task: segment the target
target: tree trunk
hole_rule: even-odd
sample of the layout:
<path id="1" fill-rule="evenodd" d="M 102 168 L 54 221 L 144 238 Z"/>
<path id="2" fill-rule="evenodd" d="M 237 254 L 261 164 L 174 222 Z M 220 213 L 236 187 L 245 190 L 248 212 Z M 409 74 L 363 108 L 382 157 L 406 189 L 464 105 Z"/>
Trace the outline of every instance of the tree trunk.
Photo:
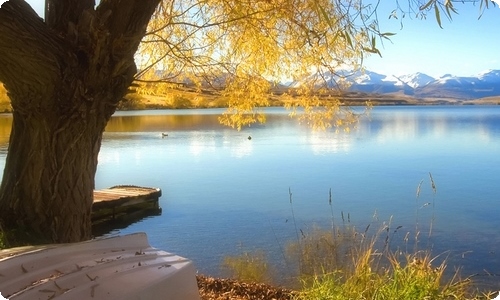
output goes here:
<path id="1" fill-rule="evenodd" d="M 0 80 L 4 83 L 12 102 L 13 112 L 13 122 L 7 158 L 0 190 L 0 218 L 2 229 L 10 236 L 14 235 L 15 243 L 38 242 L 73 242 L 91 238 L 91 223 L 90 216 L 93 199 L 94 180 L 102 135 L 107 122 L 132 81 L 136 71 L 134 55 L 151 16 L 160 0 L 104 0 L 94 9 L 92 0 L 47 0 L 46 22 L 39 18 L 24 0 L 10 0 L 2 5 L 0 12 L 0 66 Z"/>
<path id="2" fill-rule="evenodd" d="M 94 178 L 102 133 L 105 122 L 105 118 L 96 118 L 87 112 L 84 116 L 74 115 L 65 122 L 61 122 L 57 119 L 47 121 L 43 115 L 26 116 L 15 111 L 14 115 L 8 156 L 4 172 L 4 177 L 0 190 L 0 203 L 1 215 L 4 226 L 9 229 L 18 229 L 28 234 L 32 241 L 72 242 L 90 238 L 90 212 L 93 196 Z"/>

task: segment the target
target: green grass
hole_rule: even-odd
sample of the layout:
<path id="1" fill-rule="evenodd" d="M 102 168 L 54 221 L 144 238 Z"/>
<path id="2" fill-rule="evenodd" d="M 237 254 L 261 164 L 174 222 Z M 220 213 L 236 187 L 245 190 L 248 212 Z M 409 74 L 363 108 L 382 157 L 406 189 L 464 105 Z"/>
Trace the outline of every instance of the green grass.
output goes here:
<path id="1" fill-rule="evenodd" d="M 461 280 L 458 276 L 445 281 L 443 275 L 446 264 L 442 263 L 437 266 L 432 265 L 433 260 L 429 253 L 405 254 L 403 261 L 399 254 L 379 254 L 371 246 L 360 251 L 354 259 L 352 269 L 346 272 L 341 270 L 312 276 L 303 280 L 303 285 L 298 299 L 337 300 L 359 299 L 388 300 L 404 299 L 411 300 L 434 299 L 481 299 L 482 296 L 469 292 L 472 284 L 469 279 Z M 381 260 L 388 260 L 387 264 L 381 262 Z"/>
<path id="2" fill-rule="evenodd" d="M 240 255 L 234 256 L 226 256 L 223 261 L 222 266 L 225 271 L 228 272 L 230 277 L 246 282 L 267 282 L 271 280 L 271 268 L 267 260 L 265 252 L 261 250 L 257 251 L 251 252 L 244 252 Z"/>
<path id="3" fill-rule="evenodd" d="M 423 300 L 427 299 L 446 300 L 458 299 L 465 300 L 493 299 L 498 293 L 483 293 L 475 290 L 473 282 L 470 278 L 461 279 L 457 270 L 451 277 L 443 275 L 447 267 L 446 258 L 439 256 L 432 256 L 429 251 L 418 251 L 414 253 L 407 253 L 400 251 L 390 251 L 383 246 L 385 229 L 379 230 L 376 236 L 368 238 L 366 234 L 357 232 L 351 227 L 338 228 L 333 236 L 331 231 L 315 230 L 311 233 L 302 235 L 300 243 L 292 242 L 287 246 L 287 257 L 292 261 L 300 261 L 295 277 L 299 280 L 297 300 L 401 300 Z M 231 256 L 224 259 L 223 265 L 233 278 L 247 282 L 269 282 L 272 277 L 270 272 L 271 268 L 263 251 L 260 250 L 254 253 L 246 252 L 238 256 Z M 386 250 L 379 251 L 376 245 L 381 246 Z"/>

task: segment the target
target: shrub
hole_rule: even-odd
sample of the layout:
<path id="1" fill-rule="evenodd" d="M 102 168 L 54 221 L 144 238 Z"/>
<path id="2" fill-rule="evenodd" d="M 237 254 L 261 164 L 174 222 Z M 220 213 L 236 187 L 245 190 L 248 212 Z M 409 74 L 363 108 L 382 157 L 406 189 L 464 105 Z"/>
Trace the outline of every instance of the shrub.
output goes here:
<path id="1" fill-rule="evenodd" d="M 117 110 L 134 110 L 143 109 L 145 108 L 143 96 L 140 95 L 136 93 L 129 93 L 119 102 Z"/>

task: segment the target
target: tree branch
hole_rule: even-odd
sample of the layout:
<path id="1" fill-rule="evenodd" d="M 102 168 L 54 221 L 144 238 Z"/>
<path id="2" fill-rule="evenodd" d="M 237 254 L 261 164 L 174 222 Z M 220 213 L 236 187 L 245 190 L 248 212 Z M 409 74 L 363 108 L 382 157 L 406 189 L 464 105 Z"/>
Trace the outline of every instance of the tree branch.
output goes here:
<path id="1" fill-rule="evenodd" d="M 161 0 L 130 0 L 125 3 L 119 0 L 102 0 L 97 8 L 97 12 L 109 33 L 109 37 L 112 42 L 111 49 L 111 58 L 115 65 L 111 75 L 114 76 L 125 72 L 132 76 L 135 74 L 136 70 L 133 56 L 136 52 L 142 39 L 146 32 L 147 26 L 151 17 Z"/>
<path id="2" fill-rule="evenodd" d="M 24 0 L 11 0 L 4 3 L 0 9 L 0 66 L 0 79 L 5 85 L 8 91 L 15 92 L 10 94 L 24 95 L 23 99 L 11 99 L 13 106 L 17 106 L 17 101 L 33 101 L 42 99 L 44 95 L 51 94 L 55 84 L 47 84 L 55 82 L 59 76 L 61 57 L 65 52 L 58 37 L 54 35 L 32 8 Z"/>
<path id="3" fill-rule="evenodd" d="M 73 26 L 69 23 L 78 24 L 83 11 L 94 8 L 95 4 L 95 0 L 46 0 L 45 18 L 48 26 L 54 30 L 59 33 L 64 34 L 68 31 L 68 27 Z"/>

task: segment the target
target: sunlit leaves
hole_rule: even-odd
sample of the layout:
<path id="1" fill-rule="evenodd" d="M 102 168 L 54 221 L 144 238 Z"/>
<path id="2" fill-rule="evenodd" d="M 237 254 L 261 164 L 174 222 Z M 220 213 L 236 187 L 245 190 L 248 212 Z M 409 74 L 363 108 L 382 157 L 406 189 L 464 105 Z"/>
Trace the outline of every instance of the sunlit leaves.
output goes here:
<path id="1" fill-rule="evenodd" d="M 10 99 L 4 86 L 3 83 L 0 82 L 0 111 L 3 111 L 10 110 Z"/>
<path id="2" fill-rule="evenodd" d="M 258 111 L 260 107 L 268 106 L 268 92 L 270 87 L 268 81 L 262 78 L 256 77 L 237 76 L 228 81 L 226 88 L 222 91 L 222 96 L 227 99 L 229 106 L 227 110 L 218 120 L 223 124 L 240 130 L 244 126 L 248 126 L 256 122 L 265 123 L 265 117 L 262 111 Z"/>
<path id="3" fill-rule="evenodd" d="M 436 3 L 436 1 L 435 0 L 431 0 L 426 3 L 426 4 L 419 7 L 419 10 L 423 11 L 429 8 L 431 5 Z"/>
<path id="4" fill-rule="evenodd" d="M 436 3 L 434 5 L 436 19 L 439 26 L 440 27 L 442 28 L 440 16 L 439 10 Z"/>
<path id="5" fill-rule="evenodd" d="M 268 99 L 274 85 L 281 81 L 301 80 L 312 73 L 335 72 L 341 69 L 358 69 L 365 54 L 380 53 L 376 46 L 376 39 L 391 36 L 379 32 L 373 7 L 357 0 L 183 0 L 179 1 L 164 1 L 153 18 L 137 58 L 140 68 L 139 79 L 149 81 L 164 81 L 214 90 L 229 103 L 229 110 L 219 119 L 222 123 L 239 129 L 254 122 L 263 121 L 261 114 L 255 112 L 256 108 L 268 105 Z M 299 106 L 312 115 L 309 123 L 316 127 L 345 126 L 350 120 L 340 121 L 340 117 L 349 119 L 349 114 L 340 114 L 338 100 L 317 102 L 313 97 L 320 97 L 320 88 L 324 89 L 327 85 L 319 83 L 308 87 L 309 91 L 291 98 L 294 108 Z M 166 93 L 157 88 L 143 84 L 140 89 L 145 93 Z M 163 87 L 175 87 L 175 85 L 163 85 Z"/>
<path id="6" fill-rule="evenodd" d="M 370 102 L 365 103 L 364 107 L 360 108 L 356 111 L 344 105 L 342 99 L 341 94 L 337 93 L 325 88 L 317 90 L 307 86 L 303 86 L 287 96 L 291 98 L 291 101 L 287 101 L 285 107 L 291 111 L 290 115 L 297 118 L 301 123 L 306 124 L 310 127 L 316 130 L 325 130 L 333 127 L 337 131 L 349 132 L 358 125 L 360 116 L 367 115 L 370 111 L 372 106 Z"/>

